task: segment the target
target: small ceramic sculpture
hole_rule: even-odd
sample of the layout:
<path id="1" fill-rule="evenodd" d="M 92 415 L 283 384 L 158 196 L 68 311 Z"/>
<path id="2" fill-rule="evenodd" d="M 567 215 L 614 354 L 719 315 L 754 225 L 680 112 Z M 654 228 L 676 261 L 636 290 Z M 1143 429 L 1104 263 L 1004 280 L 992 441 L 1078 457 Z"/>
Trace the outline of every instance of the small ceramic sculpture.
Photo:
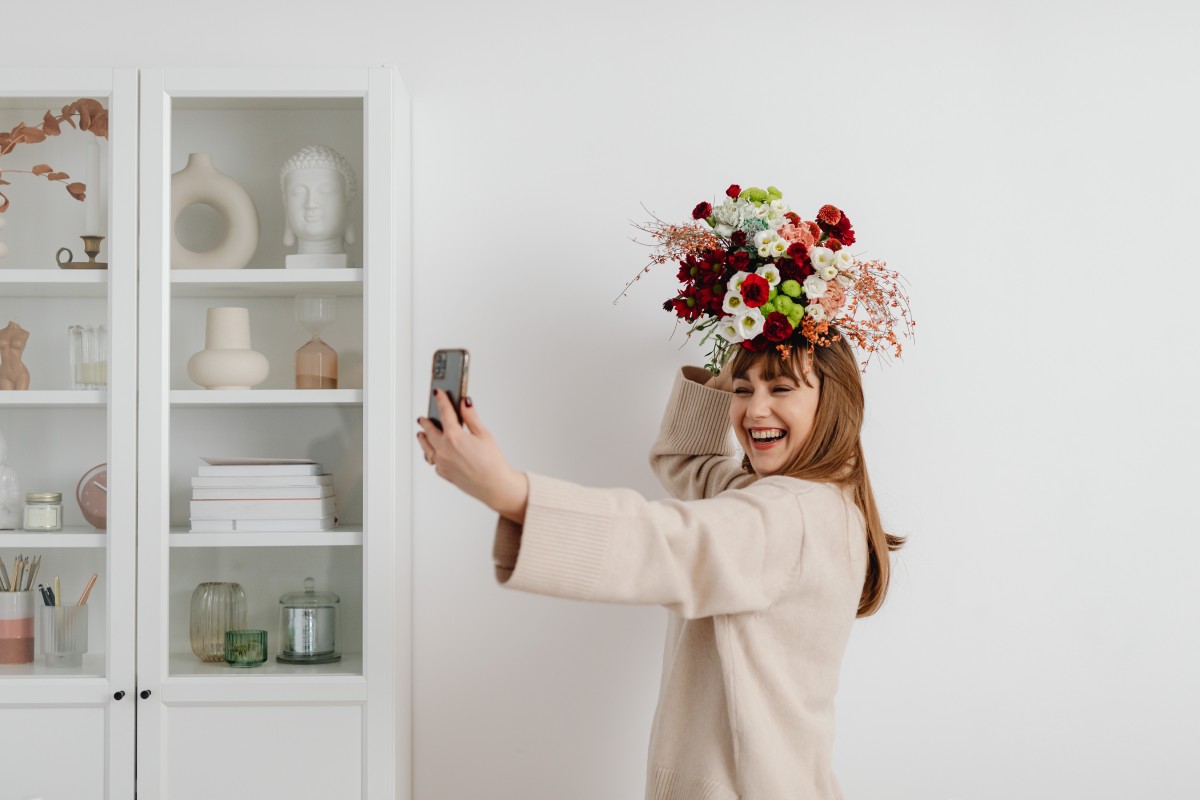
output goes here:
<path id="1" fill-rule="evenodd" d="M 7 442 L 2 432 L 0 432 L 0 530 L 13 530 L 21 527 L 23 508 L 23 498 L 20 491 L 17 474 L 14 469 L 6 465 L 7 451 Z"/>
<path id="2" fill-rule="evenodd" d="M 235 181 L 215 168 L 210 153 L 191 153 L 184 169 L 172 175 L 171 190 L 171 212 L 172 228 L 171 251 L 172 267 L 178 269 L 214 268 L 243 269 L 252 258 L 257 248 L 259 233 L 258 211 L 248 193 Z M 183 210 L 194 204 L 206 204 L 218 210 L 227 226 L 226 239 L 215 248 L 202 252 L 191 251 L 179 242 L 175 229 L 178 219 Z"/>
<path id="3" fill-rule="evenodd" d="M 289 159 L 281 169 L 280 183 L 285 209 L 284 245 L 289 246 L 298 245 L 298 254 L 286 256 L 285 265 L 290 268 L 333 268 L 349 266 L 345 247 L 357 240 L 349 218 L 350 204 L 356 192 L 356 175 L 348 161 L 336 151 L 326 145 L 311 145 L 305 147 Z"/>
<path id="4" fill-rule="evenodd" d="M 29 369 L 20 360 L 30 334 L 11 320 L 6 327 L 0 330 L 0 390 L 28 390 L 30 383 Z"/>
<path id="5" fill-rule="evenodd" d="M 196 383 L 209 389 L 249 389 L 265 380 L 269 372 L 269 364 L 265 356 L 251 349 L 248 309 L 236 307 L 215 307 L 207 309 L 205 349 L 191 356 L 187 365 L 187 375 Z"/>

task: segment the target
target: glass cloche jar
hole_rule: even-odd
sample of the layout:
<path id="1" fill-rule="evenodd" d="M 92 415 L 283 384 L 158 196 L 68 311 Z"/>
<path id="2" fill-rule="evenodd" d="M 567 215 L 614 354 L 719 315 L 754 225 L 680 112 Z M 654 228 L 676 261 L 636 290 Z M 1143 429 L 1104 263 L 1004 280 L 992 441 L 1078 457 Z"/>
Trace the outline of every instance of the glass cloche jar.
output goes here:
<path id="1" fill-rule="evenodd" d="M 308 576 L 304 582 L 304 591 L 286 593 L 280 598 L 279 631 L 280 651 L 276 658 L 277 662 L 295 664 L 318 664 L 336 662 L 342 657 L 337 648 L 337 632 L 340 604 L 340 597 L 332 592 L 315 592 L 315 580 Z"/>

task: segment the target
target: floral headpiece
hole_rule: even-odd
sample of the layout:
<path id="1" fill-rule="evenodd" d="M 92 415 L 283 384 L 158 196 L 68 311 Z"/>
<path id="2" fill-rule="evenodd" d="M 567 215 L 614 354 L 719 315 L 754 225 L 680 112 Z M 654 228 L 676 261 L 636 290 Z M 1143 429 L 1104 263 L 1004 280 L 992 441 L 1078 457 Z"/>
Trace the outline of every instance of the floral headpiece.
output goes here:
<path id="1" fill-rule="evenodd" d="M 681 291 L 662 306 L 690 325 L 688 335 L 703 332 L 702 344 L 713 339 L 707 368 L 716 374 L 737 346 L 759 352 L 774 346 L 786 357 L 794 346 L 827 346 L 843 335 L 866 354 L 864 368 L 876 351 L 900 357 L 901 348 L 896 329 L 908 338 L 914 325 L 900 275 L 881 261 L 857 259 L 847 248 L 857 240 L 848 216 L 832 204 L 822 206 L 813 221 L 805 221 L 788 207 L 777 188 L 746 188 L 731 184 L 721 205 L 700 202 L 692 212 L 692 222 L 679 225 L 656 220 L 636 228 L 652 236 L 654 252 L 644 272 L 654 265 L 678 262 Z"/>

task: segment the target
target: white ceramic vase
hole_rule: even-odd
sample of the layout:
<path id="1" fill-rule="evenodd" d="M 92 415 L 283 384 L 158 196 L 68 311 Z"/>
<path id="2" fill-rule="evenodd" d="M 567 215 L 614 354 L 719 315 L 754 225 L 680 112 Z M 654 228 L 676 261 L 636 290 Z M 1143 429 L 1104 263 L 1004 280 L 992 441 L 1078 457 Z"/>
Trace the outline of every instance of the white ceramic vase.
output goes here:
<path id="1" fill-rule="evenodd" d="M 196 383 L 209 389 L 249 389 L 263 382 L 269 373 L 269 364 L 265 356 L 251 349 L 248 309 L 239 307 L 215 307 L 207 309 L 205 349 L 191 356 L 187 365 L 187 375 Z"/>
<path id="2" fill-rule="evenodd" d="M 248 193 L 235 181 L 215 168 L 210 153 L 191 153 L 184 169 L 171 175 L 171 249 L 172 267 L 178 269 L 225 268 L 245 268 L 257 249 L 259 234 L 259 220 L 256 208 Z M 175 229 L 180 213 L 193 204 L 206 204 L 218 211 L 227 226 L 226 239 L 215 248 L 202 252 L 192 251 L 179 242 Z"/>

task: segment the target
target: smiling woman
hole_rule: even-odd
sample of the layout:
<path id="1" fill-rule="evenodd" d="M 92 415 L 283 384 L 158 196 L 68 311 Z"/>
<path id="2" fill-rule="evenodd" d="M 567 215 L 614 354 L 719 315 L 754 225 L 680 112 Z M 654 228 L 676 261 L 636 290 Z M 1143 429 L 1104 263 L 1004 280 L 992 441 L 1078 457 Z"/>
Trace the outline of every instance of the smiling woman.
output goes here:
<path id="1" fill-rule="evenodd" d="M 651 736 L 646 793 L 648 800 L 767 798 L 839 798 L 842 792 L 832 768 L 834 705 L 841 662 L 854 620 L 874 613 L 884 601 L 889 577 L 888 552 L 904 542 L 883 532 L 873 499 L 859 437 L 863 416 L 863 393 L 858 365 L 848 344 L 832 327 L 828 343 L 810 348 L 738 350 L 717 376 L 695 366 L 678 373 L 650 461 L 673 500 L 650 501 L 626 489 L 594 489 L 511 468 L 469 398 L 463 398 L 461 424 L 444 392 L 436 393 L 445 430 L 422 418 L 418 440 L 439 475 L 499 513 L 493 545 L 497 581 L 508 588 L 582 601 L 663 605 L 670 613 L 660 695 Z M 731 424 L 746 453 L 740 464 L 729 441 Z"/>

